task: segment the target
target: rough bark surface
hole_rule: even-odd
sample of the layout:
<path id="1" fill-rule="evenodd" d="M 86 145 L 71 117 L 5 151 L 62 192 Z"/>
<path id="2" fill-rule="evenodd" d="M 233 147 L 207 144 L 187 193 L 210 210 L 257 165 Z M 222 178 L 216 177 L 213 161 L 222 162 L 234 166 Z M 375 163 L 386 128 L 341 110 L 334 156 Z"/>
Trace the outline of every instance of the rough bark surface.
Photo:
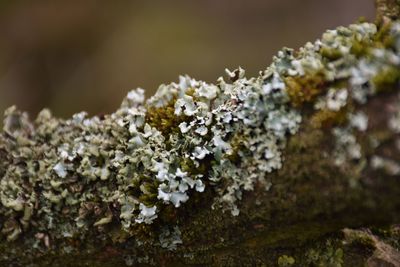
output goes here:
<path id="1" fill-rule="evenodd" d="M 381 18 L 386 17 L 390 19 L 395 19 L 399 18 L 400 10 L 400 1 L 396 0 L 376 0 L 377 14 L 378 19 L 383 19 Z"/>

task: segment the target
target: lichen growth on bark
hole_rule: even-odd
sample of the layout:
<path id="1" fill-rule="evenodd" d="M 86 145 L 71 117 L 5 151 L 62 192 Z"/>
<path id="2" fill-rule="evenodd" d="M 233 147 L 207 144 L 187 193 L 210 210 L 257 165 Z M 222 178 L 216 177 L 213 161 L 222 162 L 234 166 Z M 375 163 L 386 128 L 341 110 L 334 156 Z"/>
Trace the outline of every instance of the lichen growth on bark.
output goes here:
<path id="1" fill-rule="evenodd" d="M 272 180 L 285 164 L 285 153 L 291 149 L 301 150 L 306 140 L 293 143 L 300 128 L 327 132 L 334 141 L 331 145 L 332 156 L 324 159 L 337 165 L 339 169 L 356 166 L 352 172 L 351 186 L 357 186 L 357 179 L 365 168 L 388 168 L 392 159 L 388 158 L 377 163 L 378 157 L 367 157 L 365 152 L 377 142 L 363 142 L 368 126 L 368 115 L 360 111 L 372 96 L 396 88 L 400 79 L 400 22 L 382 24 L 360 23 L 328 31 L 314 43 L 308 43 L 298 51 L 285 48 L 274 57 L 272 64 L 257 77 L 246 79 L 244 70 L 226 71 L 229 79 L 219 78 L 215 85 L 181 76 L 179 82 L 161 86 L 153 97 L 145 101 L 142 88 L 131 91 L 116 112 L 110 115 L 89 117 L 84 112 L 76 114 L 69 120 L 54 118 L 48 110 L 43 110 L 32 123 L 26 114 L 11 106 L 5 113 L 4 128 L 0 138 L 0 154 L 3 160 L 0 164 L 0 209 L 1 233 L 8 242 L 18 243 L 28 248 L 27 253 L 33 255 L 58 251 L 62 254 L 78 253 L 87 239 L 99 240 L 102 244 L 128 244 L 134 247 L 151 246 L 173 251 L 182 244 L 182 234 L 192 234 L 179 230 L 177 212 L 203 203 L 202 208 L 229 211 L 222 215 L 233 219 L 240 214 L 241 201 L 246 193 L 261 187 L 265 192 L 284 181 Z M 323 255 L 310 251 L 316 262 L 324 262 L 333 258 L 338 265 L 342 262 L 340 248 Z M 396 134 L 398 118 L 386 123 L 386 128 Z M 281 256 L 280 265 L 294 264 L 293 258 Z M 150 258 L 133 260 L 151 262 Z M 13 251 L 8 251 L 7 257 L 12 257 Z M 95 250 L 86 246 L 85 251 Z"/>

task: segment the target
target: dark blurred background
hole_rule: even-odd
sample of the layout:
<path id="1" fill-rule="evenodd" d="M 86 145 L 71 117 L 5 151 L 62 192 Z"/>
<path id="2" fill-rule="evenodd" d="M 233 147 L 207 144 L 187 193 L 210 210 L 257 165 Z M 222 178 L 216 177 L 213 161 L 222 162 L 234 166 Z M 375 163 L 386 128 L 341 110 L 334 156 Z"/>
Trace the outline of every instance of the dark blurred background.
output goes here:
<path id="1" fill-rule="evenodd" d="M 111 112 L 117 108 L 128 90 L 138 87 L 145 87 L 147 96 L 153 94 L 159 84 L 177 80 L 179 74 L 188 74 L 194 78 L 213 82 L 224 73 L 224 67 L 234 68 L 240 65 L 246 69 L 248 76 L 256 74 L 270 64 L 271 58 L 282 46 L 297 48 L 319 37 L 324 30 L 351 23 L 363 16 L 370 20 L 374 17 L 373 0 L 235 0 L 169 1 L 105 1 L 95 0 L 75 1 L 71 0 L 35 1 L 0 0 L 0 111 L 15 103 L 20 109 L 29 111 L 32 118 L 44 107 L 50 107 L 56 116 L 67 117 L 84 109 L 92 115 Z"/>

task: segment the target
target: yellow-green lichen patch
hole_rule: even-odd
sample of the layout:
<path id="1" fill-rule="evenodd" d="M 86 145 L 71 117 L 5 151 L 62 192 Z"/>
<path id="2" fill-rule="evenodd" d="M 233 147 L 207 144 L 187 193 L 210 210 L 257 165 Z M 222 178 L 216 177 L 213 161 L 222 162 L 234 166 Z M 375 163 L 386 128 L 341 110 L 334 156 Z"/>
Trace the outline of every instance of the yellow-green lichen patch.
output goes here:
<path id="1" fill-rule="evenodd" d="M 344 266 L 343 253 L 343 249 L 339 247 L 340 248 L 336 248 L 331 242 L 327 241 L 326 246 L 325 248 L 321 248 L 318 250 L 314 249 L 310 249 L 307 253 L 306 255 L 307 259 L 306 262 L 309 266 L 322 267 L 340 267 Z"/>
<path id="2" fill-rule="evenodd" d="M 395 66 L 391 66 L 383 69 L 373 77 L 371 82 L 375 87 L 378 93 L 379 92 L 391 90 L 399 86 L 400 78 L 400 68 L 399 68 Z"/>
<path id="3" fill-rule="evenodd" d="M 313 114 L 310 120 L 311 125 L 316 128 L 330 128 L 333 126 L 341 125 L 347 122 L 348 120 L 347 111 L 344 109 L 337 111 L 329 110 L 326 109 L 318 111 L 317 112 Z"/>
<path id="4" fill-rule="evenodd" d="M 240 153 L 242 153 L 246 148 L 245 141 L 246 143 L 245 136 L 239 135 L 235 135 L 231 140 L 231 147 L 232 151 L 231 153 L 226 155 L 226 158 L 230 161 L 235 164 L 239 164 L 241 158 Z"/>
<path id="5" fill-rule="evenodd" d="M 343 56 L 343 54 L 340 50 L 336 48 L 326 47 L 322 47 L 320 51 L 321 56 L 328 59 L 328 60 L 333 61 L 339 59 Z"/>
<path id="6" fill-rule="evenodd" d="M 394 48 L 395 43 L 395 39 L 392 33 L 394 25 L 391 21 L 383 21 L 378 24 L 378 29 L 377 33 L 372 39 L 372 40 L 375 44 L 375 46 L 383 48 Z"/>
<path id="7" fill-rule="evenodd" d="M 278 258 L 278 266 L 281 267 L 286 267 L 293 266 L 295 263 L 295 259 L 292 257 L 287 255 L 283 255 Z"/>
<path id="8" fill-rule="evenodd" d="M 351 47 L 350 52 L 357 57 L 361 57 L 366 55 L 367 54 L 370 47 L 370 45 L 364 41 L 364 42 L 356 40 L 354 40 Z"/>
<path id="9" fill-rule="evenodd" d="M 287 77 L 285 80 L 286 86 L 286 90 L 292 104 L 296 107 L 301 107 L 305 103 L 310 103 L 314 102 L 317 97 L 323 93 L 325 86 L 326 80 L 324 76 L 320 74 L 317 74 L 313 76 Z"/>

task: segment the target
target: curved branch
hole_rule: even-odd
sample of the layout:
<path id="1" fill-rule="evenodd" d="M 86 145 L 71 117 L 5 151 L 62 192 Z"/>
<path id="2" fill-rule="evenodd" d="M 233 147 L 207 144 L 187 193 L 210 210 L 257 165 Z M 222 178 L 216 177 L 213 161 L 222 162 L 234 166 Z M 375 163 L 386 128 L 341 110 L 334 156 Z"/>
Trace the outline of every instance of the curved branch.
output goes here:
<path id="1" fill-rule="evenodd" d="M 227 71 L 229 81 L 220 78 L 216 84 L 209 84 L 182 76 L 179 82 L 161 86 L 156 94 L 145 102 L 142 89 L 131 91 L 115 113 L 101 117 L 88 118 L 85 113 L 76 114 L 69 120 L 54 118 L 48 110 L 42 111 L 34 122 L 14 107 L 7 109 L 3 131 L 0 136 L 0 216 L 2 239 L 0 246 L 1 263 L 5 266 L 23 266 L 32 262 L 40 266 L 77 266 L 118 266 L 144 263 L 163 266 L 185 264 L 224 266 L 253 266 L 259 264 L 289 266 L 294 264 L 324 266 L 328 264 L 356 266 L 364 262 L 396 262 L 398 258 L 390 242 L 399 238 L 396 226 L 385 232 L 341 230 L 354 227 L 387 226 L 399 221 L 400 199 L 399 166 L 400 110 L 398 93 L 400 77 L 400 23 L 387 21 L 383 24 L 361 23 L 326 32 L 320 40 L 295 52 L 286 48 L 279 52 L 271 65 L 257 77 L 247 79 L 243 70 Z"/>

